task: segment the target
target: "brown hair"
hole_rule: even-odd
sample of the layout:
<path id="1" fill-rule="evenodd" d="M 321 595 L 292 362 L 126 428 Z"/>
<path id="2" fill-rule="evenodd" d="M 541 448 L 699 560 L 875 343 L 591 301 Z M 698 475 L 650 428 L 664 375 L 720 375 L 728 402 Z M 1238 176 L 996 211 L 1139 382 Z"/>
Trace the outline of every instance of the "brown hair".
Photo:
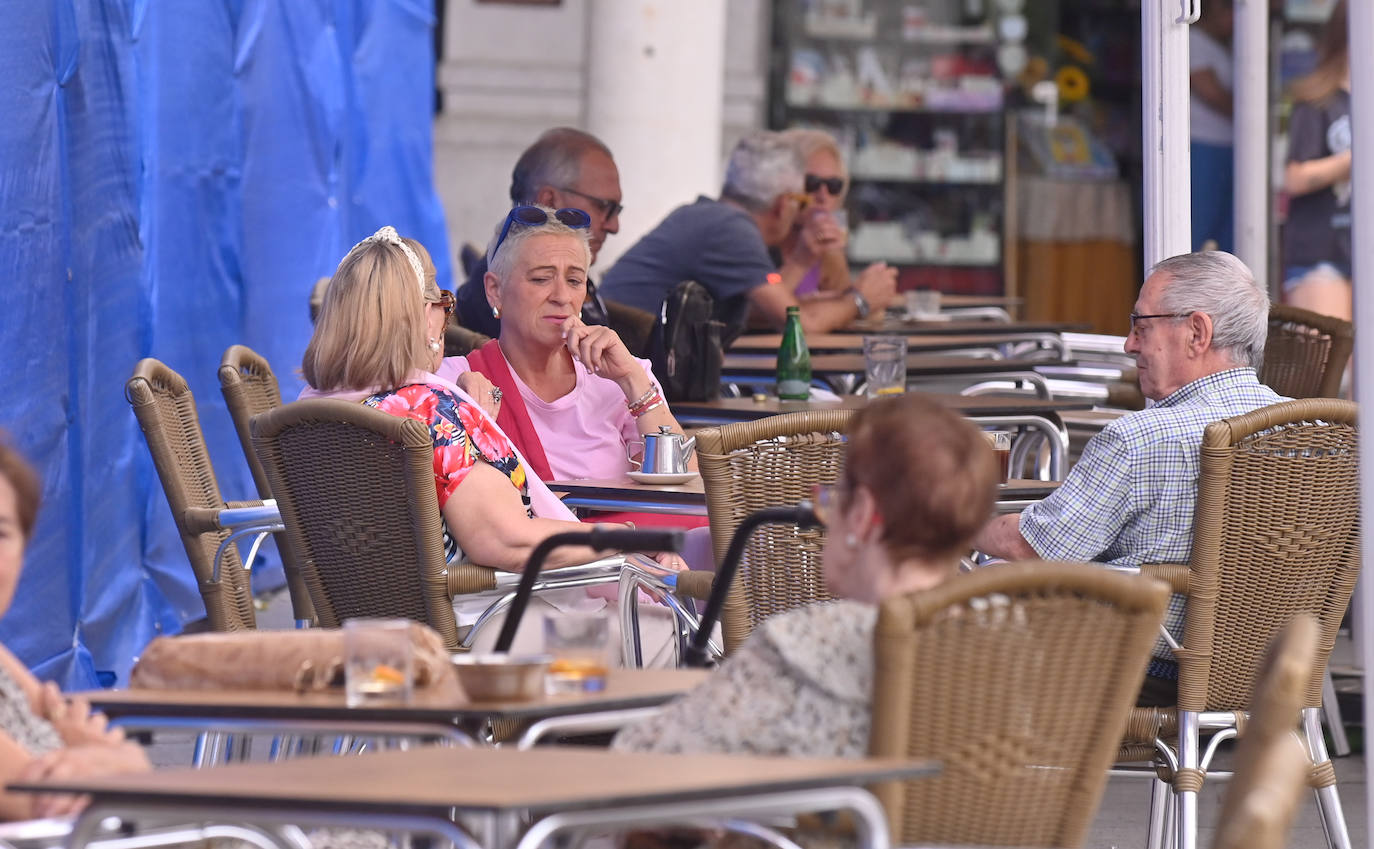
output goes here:
<path id="1" fill-rule="evenodd" d="M 1290 91 L 1296 100 L 1311 103 L 1321 103 L 1341 88 L 1349 71 L 1349 48 L 1348 17 L 1346 0 L 1339 0 L 1334 6 L 1320 37 L 1317 49 L 1317 64 L 1313 71 L 1293 83 Z"/>
<path id="2" fill-rule="evenodd" d="M 982 434 L 972 423 L 944 407 L 915 393 L 872 402 L 856 415 L 850 428 L 843 478 L 844 489 L 851 492 L 860 485 L 871 493 L 883 518 L 883 541 L 895 562 L 911 557 L 934 559 L 959 556 L 991 516 L 1000 473 L 992 451 Z"/>
<path id="3" fill-rule="evenodd" d="M 16 494 L 16 510 L 20 529 L 25 545 L 30 538 L 34 527 L 41 498 L 41 483 L 35 470 L 21 454 L 11 446 L 6 438 L 0 432 L 0 476 L 6 479 L 14 489 Z"/>
<path id="4" fill-rule="evenodd" d="M 433 262 L 423 245 L 412 239 L 403 239 L 419 258 L 425 278 L 422 291 L 418 286 L 414 270 L 399 246 L 382 241 L 371 241 L 356 248 L 345 257 L 326 289 L 317 324 L 302 360 L 302 373 L 313 388 L 322 391 L 345 389 L 393 389 L 403 384 L 411 371 L 426 366 L 431 354 L 426 337 L 425 304 L 440 300 Z"/>

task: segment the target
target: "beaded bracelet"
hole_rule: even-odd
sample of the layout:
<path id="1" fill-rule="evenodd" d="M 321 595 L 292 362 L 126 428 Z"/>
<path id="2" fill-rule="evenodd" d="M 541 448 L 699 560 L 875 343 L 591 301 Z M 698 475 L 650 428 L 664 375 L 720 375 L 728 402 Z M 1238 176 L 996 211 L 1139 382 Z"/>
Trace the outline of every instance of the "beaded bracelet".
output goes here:
<path id="1" fill-rule="evenodd" d="M 637 410 L 631 410 L 631 417 L 637 419 L 641 417 L 654 409 L 663 405 L 663 399 L 660 397 L 654 399 L 652 403 L 647 406 Z"/>
<path id="2" fill-rule="evenodd" d="M 647 404 L 657 392 L 656 387 L 652 385 L 638 398 L 633 401 L 627 401 L 626 406 L 632 410 L 637 407 Z"/>

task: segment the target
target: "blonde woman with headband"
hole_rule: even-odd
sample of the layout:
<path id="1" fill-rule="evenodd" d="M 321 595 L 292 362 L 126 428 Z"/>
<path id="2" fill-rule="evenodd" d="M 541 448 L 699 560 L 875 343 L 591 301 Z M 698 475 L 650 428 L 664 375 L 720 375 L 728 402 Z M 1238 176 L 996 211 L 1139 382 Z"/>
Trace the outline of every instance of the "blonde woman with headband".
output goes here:
<path id="1" fill-rule="evenodd" d="M 432 373 L 441 359 L 446 303 L 434 280 L 428 254 L 419 242 L 401 238 L 392 227 L 385 227 L 355 246 L 342 260 L 327 289 L 316 328 L 303 356 L 302 371 L 310 386 L 301 397 L 330 397 L 360 402 L 393 415 L 412 418 L 427 424 L 434 440 L 434 471 L 437 495 L 448 536 L 466 558 L 483 565 L 513 571 L 520 569 L 535 545 L 554 533 L 585 528 L 531 470 L 528 463 L 497 425 L 491 411 L 501 398 L 484 379 L 469 385 L 485 395 L 483 404 L 462 388 Z M 560 609 L 595 609 L 605 604 L 579 588 L 541 597 Z M 591 561 L 597 554 L 589 549 L 560 548 L 552 554 L 546 568 Z M 681 568 L 675 555 L 660 558 L 670 569 Z M 495 638 L 495 628 L 484 628 L 478 643 Z M 460 623 L 471 620 L 460 602 Z"/>

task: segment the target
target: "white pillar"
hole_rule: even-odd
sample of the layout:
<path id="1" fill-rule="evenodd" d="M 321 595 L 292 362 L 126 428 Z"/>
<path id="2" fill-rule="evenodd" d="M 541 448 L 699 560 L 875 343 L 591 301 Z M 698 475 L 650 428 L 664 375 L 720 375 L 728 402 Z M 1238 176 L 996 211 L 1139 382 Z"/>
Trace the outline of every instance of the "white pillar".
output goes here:
<path id="1" fill-rule="evenodd" d="M 1157 261 L 1191 250 L 1191 211 L 1189 142 L 1189 60 L 1188 23 L 1196 18 L 1188 14 L 1190 7 L 1196 7 L 1198 0 L 1145 0 L 1142 4 L 1143 214 L 1143 256 L 1146 272 Z"/>
<path id="2" fill-rule="evenodd" d="M 608 145 L 619 168 L 625 211 L 620 218 L 620 232 L 606 241 L 597 263 L 598 275 L 674 208 L 703 194 L 714 197 L 719 193 L 722 173 L 722 128 L 726 0 L 589 0 L 588 71 L 586 129 Z"/>
<path id="3" fill-rule="evenodd" d="M 1235 0 L 1233 48 L 1234 70 L 1233 98 L 1234 110 L 1234 237 L 1235 253 L 1251 270 L 1263 290 L 1268 292 L 1268 208 L 1271 202 L 1269 182 L 1268 47 L 1268 0 Z"/>
<path id="4" fill-rule="evenodd" d="M 1349 55 L 1351 80 L 1352 156 L 1352 247 L 1353 317 L 1356 329 L 1353 376 L 1355 397 L 1360 405 L 1360 419 L 1366 423 L 1374 421 L 1374 315 L 1374 292 L 1367 292 L 1374 277 L 1374 93 L 1374 52 L 1367 48 L 1374 40 L 1374 4 L 1361 0 L 1349 3 Z M 1364 728 L 1374 728 L 1374 677 L 1370 666 L 1374 661 L 1374 629 L 1368 621 L 1374 609 L 1374 582 L 1366 573 L 1358 583 L 1359 605 L 1365 620 L 1355 632 L 1364 666 Z M 1362 556 L 1374 552 L 1374 465 L 1370 451 L 1362 450 L 1360 477 L 1362 508 Z M 1366 754 L 1366 811 L 1374 808 L 1374 758 Z"/>

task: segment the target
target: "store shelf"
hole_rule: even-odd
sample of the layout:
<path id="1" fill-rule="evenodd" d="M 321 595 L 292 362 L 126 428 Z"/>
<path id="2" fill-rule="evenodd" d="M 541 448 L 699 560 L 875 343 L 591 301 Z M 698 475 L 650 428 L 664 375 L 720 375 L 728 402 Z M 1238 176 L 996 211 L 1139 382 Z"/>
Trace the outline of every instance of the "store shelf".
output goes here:
<path id="1" fill-rule="evenodd" d="M 1002 183 L 1000 178 L 993 180 L 977 180 L 973 179 L 965 180 L 929 179 L 913 177 L 903 177 L 859 174 L 854 172 L 850 177 L 852 183 L 885 184 L 930 188 L 992 188 L 1001 189 Z"/>
<path id="2" fill-rule="evenodd" d="M 873 106 L 857 104 L 844 106 L 806 103 L 797 103 L 789 100 L 785 103 L 788 109 L 795 111 L 830 113 L 876 113 L 942 115 L 985 115 L 1001 117 L 1004 111 L 1003 103 L 967 107 L 889 106 Z"/>

